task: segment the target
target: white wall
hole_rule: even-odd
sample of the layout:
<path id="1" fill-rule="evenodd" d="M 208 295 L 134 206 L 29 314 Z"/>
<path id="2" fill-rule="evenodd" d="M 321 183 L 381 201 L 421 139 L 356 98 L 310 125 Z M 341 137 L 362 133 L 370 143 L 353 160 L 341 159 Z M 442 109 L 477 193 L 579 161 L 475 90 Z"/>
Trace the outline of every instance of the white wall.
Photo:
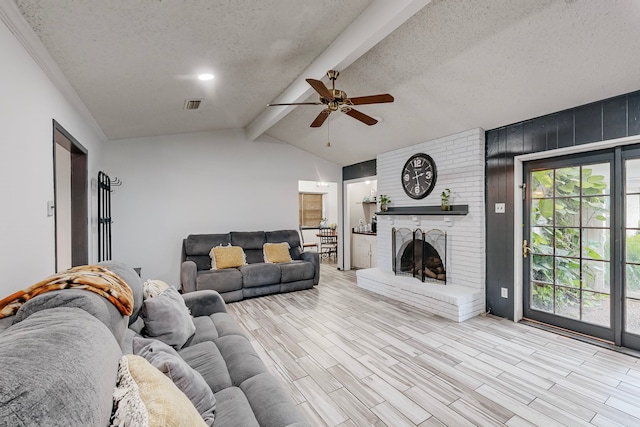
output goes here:
<path id="1" fill-rule="evenodd" d="M 0 201 L 0 295 L 5 295 L 30 285 L 55 272 L 54 217 L 47 217 L 47 201 L 54 199 L 53 178 L 53 132 L 52 119 L 56 120 L 72 135 L 89 150 L 89 177 L 98 173 L 96 163 L 100 156 L 101 140 L 95 129 L 84 122 L 81 115 L 76 111 L 0 19 L 0 114 L 2 125 L 0 168 Z"/>
<path id="2" fill-rule="evenodd" d="M 182 239 L 189 234 L 260 230 L 298 229 L 298 180 L 334 182 L 341 180 L 341 167 L 286 144 L 261 141 L 253 142 L 247 140 L 242 130 L 227 130 L 218 132 L 111 141 L 104 146 L 104 168 L 112 178 L 117 177 L 124 183 L 112 193 L 113 243 L 113 258 L 141 268 L 143 278 L 157 278 L 179 286 L 179 270 Z"/>
<path id="3" fill-rule="evenodd" d="M 363 201 L 365 197 L 371 197 L 371 190 L 375 190 L 377 187 L 377 180 L 372 180 L 367 184 L 365 180 L 364 182 L 349 183 L 347 187 L 349 193 L 347 198 L 349 205 L 349 227 L 352 228 L 359 225 L 359 220 L 363 220 L 364 224 L 370 223 L 373 215 L 377 210 L 378 205 L 363 205 Z"/>
<path id="4" fill-rule="evenodd" d="M 446 188 L 451 188 L 451 205 L 467 204 L 470 212 L 465 216 L 423 216 L 418 218 L 418 224 L 409 216 L 379 216 L 378 221 L 378 268 L 388 271 L 392 271 L 391 252 L 391 227 L 421 228 L 425 230 L 436 228 L 447 232 L 447 284 L 456 284 L 484 290 L 485 282 L 485 209 L 484 192 L 485 142 L 484 131 L 479 128 L 425 142 L 409 147 L 377 155 L 378 194 L 386 194 L 391 198 L 393 207 L 408 206 L 440 206 L 440 193 Z M 402 189 L 400 171 L 409 157 L 420 152 L 429 154 L 436 163 L 437 175 L 436 185 L 431 194 L 424 199 L 416 200 L 409 198 Z M 445 218 L 451 219 L 451 226 L 445 222 Z"/>

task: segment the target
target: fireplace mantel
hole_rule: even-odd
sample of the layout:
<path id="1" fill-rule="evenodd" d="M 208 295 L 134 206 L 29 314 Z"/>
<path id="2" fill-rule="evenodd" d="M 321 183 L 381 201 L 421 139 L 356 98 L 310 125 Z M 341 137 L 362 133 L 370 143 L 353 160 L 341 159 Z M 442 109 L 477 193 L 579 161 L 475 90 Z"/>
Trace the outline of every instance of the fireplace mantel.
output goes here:
<path id="1" fill-rule="evenodd" d="M 460 216 L 467 215 L 469 210 L 469 205 L 451 205 L 451 210 L 447 211 L 442 211 L 440 205 L 435 206 L 422 206 L 400 207 L 389 207 L 387 211 L 382 211 L 376 212 L 376 215 L 408 216 L 432 216 L 436 215 L 443 216 Z"/>

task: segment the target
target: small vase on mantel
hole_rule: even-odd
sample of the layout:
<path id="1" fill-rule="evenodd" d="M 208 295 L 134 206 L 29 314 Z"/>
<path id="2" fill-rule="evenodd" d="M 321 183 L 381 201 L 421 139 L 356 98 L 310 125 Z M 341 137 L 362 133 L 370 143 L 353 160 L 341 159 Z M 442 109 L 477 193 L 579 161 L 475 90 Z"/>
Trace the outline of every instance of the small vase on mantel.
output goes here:
<path id="1" fill-rule="evenodd" d="M 390 198 L 383 194 L 382 193 L 379 197 L 381 211 L 386 212 L 388 211 L 388 206 L 391 202 Z"/>
<path id="2" fill-rule="evenodd" d="M 443 211 L 447 211 L 451 210 L 450 201 L 450 197 L 451 191 L 449 188 L 445 188 L 445 189 L 441 194 L 441 210 Z"/>

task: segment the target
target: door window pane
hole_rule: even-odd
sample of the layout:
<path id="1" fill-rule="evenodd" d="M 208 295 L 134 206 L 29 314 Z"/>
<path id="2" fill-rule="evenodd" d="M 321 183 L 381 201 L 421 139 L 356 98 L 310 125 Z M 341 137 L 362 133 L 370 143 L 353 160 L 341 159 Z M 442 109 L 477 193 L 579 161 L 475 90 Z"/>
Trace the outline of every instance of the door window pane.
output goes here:
<path id="1" fill-rule="evenodd" d="M 582 279 L 583 289 L 586 289 L 603 293 L 610 293 L 610 263 L 603 261 L 584 260 L 582 264 Z"/>
<path id="2" fill-rule="evenodd" d="M 553 244 L 553 233 L 554 231 L 552 227 L 532 227 L 531 232 L 531 248 L 534 253 L 539 254 L 543 254 L 552 255 L 554 251 Z"/>
<path id="3" fill-rule="evenodd" d="M 586 165 L 582 167 L 582 179 L 581 183 L 582 189 L 582 194 L 586 196 L 599 195 L 605 195 L 610 194 L 610 163 L 603 163 L 601 164 Z"/>
<path id="4" fill-rule="evenodd" d="M 555 214 L 556 220 L 555 225 L 559 227 L 579 227 L 581 218 L 580 198 L 558 198 L 555 203 Z"/>
<path id="5" fill-rule="evenodd" d="M 548 198 L 553 197 L 553 169 L 549 169 L 547 170 L 543 170 L 532 172 L 531 176 L 532 176 L 531 182 L 532 184 L 531 195 L 533 199 L 544 198 Z"/>
<path id="6" fill-rule="evenodd" d="M 582 205 L 582 223 L 584 227 L 604 227 L 608 228 L 610 225 L 610 196 L 598 196 L 596 197 L 584 197 Z"/>
<path id="7" fill-rule="evenodd" d="M 591 292 L 582 292 L 582 314 L 581 319 L 587 322 L 607 327 L 610 327 L 610 295 Z"/>
<path id="8" fill-rule="evenodd" d="M 569 167 L 569 168 L 556 169 L 554 186 L 555 190 L 555 196 L 558 197 L 580 195 L 580 167 Z"/>
<path id="9" fill-rule="evenodd" d="M 606 260 L 610 259 L 610 229 L 582 229 L 582 256 L 589 259 Z"/>
<path id="10" fill-rule="evenodd" d="M 568 257 L 579 257 L 580 253 L 580 228 L 558 228 L 555 232 L 555 252 L 556 256 Z"/>
<path id="11" fill-rule="evenodd" d="M 531 285 L 531 307 L 538 310 L 549 312 L 553 313 L 554 309 L 553 305 L 554 297 L 554 286 L 533 282 Z"/>

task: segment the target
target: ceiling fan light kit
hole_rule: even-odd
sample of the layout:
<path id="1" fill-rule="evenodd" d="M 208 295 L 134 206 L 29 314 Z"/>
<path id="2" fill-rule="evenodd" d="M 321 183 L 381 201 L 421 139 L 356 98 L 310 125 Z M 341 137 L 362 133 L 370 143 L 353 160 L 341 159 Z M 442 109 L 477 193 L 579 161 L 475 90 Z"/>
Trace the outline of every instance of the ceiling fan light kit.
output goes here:
<path id="1" fill-rule="evenodd" d="M 383 103 L 389 103 L 394 101 L 393 95 L 387 94 L 383 94 L 373 95 L 351 98 L 347 96 L 346 92 L 335 88 L 335 81 L 340 73 L 336 70 L 328 70 L 327 75 L 331 81 L 332 88 L 328 89 L 322 81 L 309 78 L 305 80 L 320 95 L 319 102 L 290 103 L 268 104 L 268 106 L 310 105 L 324 105 L 326 106 L 312 122 L 310 127 L 320 127 L 325 121 L 331 113 L 339 110 L 349 116 L 370 126 L 378 123 L 378 120 L 352 108 L 353 105 L 359 105 Z"/>

